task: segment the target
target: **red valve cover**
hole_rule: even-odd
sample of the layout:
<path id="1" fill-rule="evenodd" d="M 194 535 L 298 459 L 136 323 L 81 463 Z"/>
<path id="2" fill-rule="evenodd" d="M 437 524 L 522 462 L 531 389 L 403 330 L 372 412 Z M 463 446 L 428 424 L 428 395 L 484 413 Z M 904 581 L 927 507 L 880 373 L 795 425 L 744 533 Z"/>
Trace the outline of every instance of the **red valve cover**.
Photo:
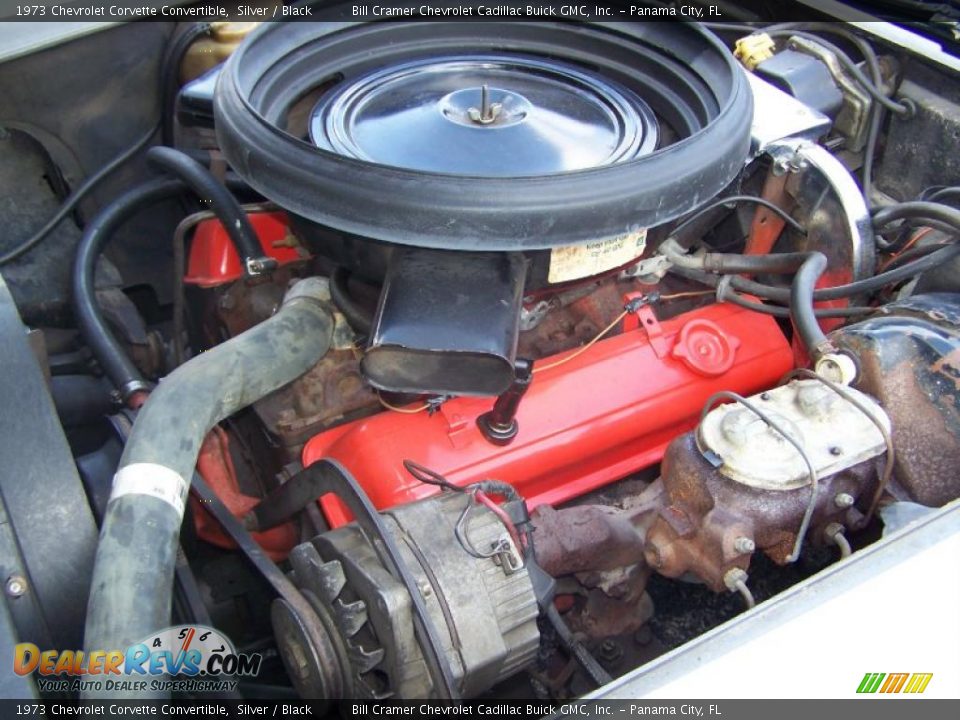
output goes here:
<path id="1" fill-rule="evenodd" d="M 380 510 L 437 493 L 436 487 L 418 482 L 403 469 L 402 460 L 412 459 L 460 486 L 488 478 L 510 482 L 530 505 L 563 503 L 660 461 L 670 440 L 696 426 L 704 402 L 715 392 L 726 389 L 748 395 L 771 386 L 793 366 L 791 348 L 774 319 L 724 303 L 696 310 L 660 323 L 648 307 L 629 317 L 625 333 L 601 342 L 569 362 L 537 373 L 518 410 L 519 433 L 511 444 L 500 448 L 487 441 L 476 426 L 476 417 L 490 409 L 494 399 L 460 398 L 447 401 L 435 415 L 386 412 L 325 431 L 308 441 L 302 454 L 305 466 L 324 458 L 336 459 L 352 473 Z M 332 528 L 350 521 L 350 515 L 337 499 L 328 495 L 319 501 Z"/>

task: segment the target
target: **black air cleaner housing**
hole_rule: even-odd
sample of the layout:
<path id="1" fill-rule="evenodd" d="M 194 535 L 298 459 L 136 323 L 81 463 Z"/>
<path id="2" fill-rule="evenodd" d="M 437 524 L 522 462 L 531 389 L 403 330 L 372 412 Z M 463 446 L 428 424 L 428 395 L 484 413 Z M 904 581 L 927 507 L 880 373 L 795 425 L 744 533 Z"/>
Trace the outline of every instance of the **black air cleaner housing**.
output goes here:
<path id="1" fill-rule="evenodd" d="M 223 67 L 214 98 L 217 138 L 230 164 L 251 186 L 295 215 L 297 232 L 311 249 L 378 281 L 390 274 L 395 289 L 415 287 L 404 267 L 451 267 L 435 255 L 421 264 L 405 250 L 402 269 L 391 271 L 391 256 L 397 246 L 453 252 L 478 268 L 475 252 L 522 254 L 526 290 L 577 280 L 629 263 L 643 253 L 647 229 L 660 227 L 711 199 L 737 176 L 747 158 L 753 99 L 742 71 L 716 37 L 696 25 L 677 23 L 484 22 L 405 22 L 267 23 L 250 35 Z M 436 360 L 430 350 L 450 343 L 423 341 L 432 334 L 459 335 L 432 314 L 421 323 L 386 304 L 399 301 L 395 292 L 381 298 L 372 348 L 386 335 L 423 362 L 457 362 L 468 356 L 448 347 Z M 445 391 L 484 395 L 510 383 L 506 374 L 500 380 L 482 379 Z M 392 380 L 371 370 L 380 363 L 366 363 L 373 384 L 391 390 Z M 511 361 L 515 335 L 490 356 Z M 420 281 L 453 291 L 453 284 L 425 276 Z M 419 391 L 436 391 L 426 373 Z M 582 255 L 557 248 L 587 246 Z M 453 371 L 443 376 L 466 378 L 471 374 Z M 473 283 L 471 292 L 483 292 L 482 283 Z"/>
<path id="2" fill-rule="evenodd" d="M 229 59 L 220 78 L 215 99 L 217 138 L 229 162 L 253 187 L 287 209 L 317 223 L 361 237 L 419 247 L 488 251 L 542 249 L 616 237 L 635 227 L 653 227 L 673 219 L 714 197 L 742 169 L 749 147 L 752 98 L 742 71 L 716 37 L 694 24 L 675 23 L 377 22 L 369 23 L 265 23 Z M 397 167 L 345 153 L 359 144 L 353 127 L 342 145 L 324 149 L 311 142 L 306 121 L 329 93 L 357 92 L 382 70 L 430 62 L 440 66 L 475 56 L 494 55 L 502 64 L 539 62 L 557 79 L 571 67 L 632 94 L 652 110 L 665 132 L 657 151 L 596 166 L 543 172 L 511 164 L 513 176 L 488 176 L 473 169 L 436 172 L 414 157 Z M 435 138 L 408 138 L 401 130 L 384 142 L 428 143 Z M 429 83 L 431 73 L 425 72 L 405 89 L 417 104 L 415 82 Z M 464 79 L 463 90 L 479 89 L 482 72 Z M 511 92 L 502 80 L 491 77 L 490 87 Z M 476 130 L 481 141 L 490 128 Z M 368 93 L 367 101 L 383 99 Z"/>
<path id="3" fill-rule="evenodd" d="M 364 373 L 375 387 L 393 391 L 416 393 L 428 388 L 431 393 L 493 395 L 501 394 L 514 380 L 514 367 L 525 267 L 521 255 L 514 253 L 462 253 L 414 248 L 398 248 L 393 255 L 383 287 L 378 316 L 362 366 Z"/>

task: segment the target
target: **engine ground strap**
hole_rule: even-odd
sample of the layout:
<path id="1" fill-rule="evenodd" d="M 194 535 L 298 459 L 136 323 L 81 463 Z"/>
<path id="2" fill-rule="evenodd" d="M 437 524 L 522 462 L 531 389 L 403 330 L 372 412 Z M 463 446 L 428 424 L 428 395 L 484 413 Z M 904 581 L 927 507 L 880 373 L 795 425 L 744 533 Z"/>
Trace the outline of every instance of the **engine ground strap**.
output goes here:
<path id="1" fill-rule="evenodd" d="M 314 498 L 331 492 L 345 503 L 354 516 L 357 523 L 367 534 L 380 560 L 391 574 L 402 583 L 410 596 L 414 613 L 414 630 L 435 687 L 441 694 L 442 699 L 460 700 L 460 692 L 455 683 L 442 653 L 442 645 L 438 631 L 428 613 L 425 601 L 415 579 L 401 555 L 400 548 L 366 493 L 349 472 L 334 460 L 324 459 L 309 466 L 288 481 L 285 485 L 308 483 Z"/>

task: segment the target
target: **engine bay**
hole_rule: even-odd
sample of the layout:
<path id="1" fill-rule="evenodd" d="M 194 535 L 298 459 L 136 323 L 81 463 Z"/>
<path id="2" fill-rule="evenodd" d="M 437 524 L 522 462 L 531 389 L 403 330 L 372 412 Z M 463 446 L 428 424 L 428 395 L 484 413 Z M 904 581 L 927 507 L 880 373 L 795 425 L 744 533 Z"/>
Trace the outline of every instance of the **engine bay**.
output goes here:
<path id="1" fill-rule="evenodd" d="M 46 683 L 81 665 L 78 654 L 30 687 L 43 698 L 301 698 L 315 701 L 485 698 L 562 702 L 582 697 L 878 542 L 905 513 L 921 516 L 960 498 L 960 314 L 959 61 L 853 23 L 826 22 L 364 21 L 335 8 L 324 22 L 129 23 L 0 60 L 1 116 L 0 330 L 11 355 L 2 372 L 4 457 L 10 458 L 0 494 L 7 526 L 6 597 L 21 676 L 31 682 L 45 648 L 83 648 L 88 658 L 139 647 L 186 650 L 197 627 L 202 648 L 230 647 L 232 684 L 210 695 L 120 672 L 100 686 Z"/>

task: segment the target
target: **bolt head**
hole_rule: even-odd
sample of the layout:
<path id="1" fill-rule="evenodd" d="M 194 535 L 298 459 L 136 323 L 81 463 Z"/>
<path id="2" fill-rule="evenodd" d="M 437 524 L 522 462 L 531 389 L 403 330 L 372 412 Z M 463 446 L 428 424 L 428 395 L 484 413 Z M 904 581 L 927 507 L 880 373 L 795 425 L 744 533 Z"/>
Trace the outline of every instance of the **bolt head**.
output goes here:
<path id="1" fill-rule="evenodd" d="M 20 597 L 27 591 L 27 582 L 22 576 L 14 575 L 8 578 L 6 582 L 5 589 L 8 596 L 13 597 Z"/>
<path id="2" fill-rule="evenodd" d="M 834 502 L 835 506 L 842 509 L 848 508 L 853 506 L 855 502 L 855 498 L 849 493 L 842 492 L 835 495 Z"/>
<path id="3" fill-rule="evenodd" d="M 790 169 L 790 164 L 788 159 L 784 158 L 779 158 L 774 161 L 772 169 L 774 176 L 781 176 L 787 173 Z"/>
<path id="4" fill-rule="evenodd" d="M 742 536 L 735 539 L 734 544 L 734 550 L 739 554 L 745 554 L 752 553 L 755 549 L 755 542 L 749 537 Z"/>
<path id="5" fill-rule="evenodd" d="M 824 529 L 824 536 L 829 539 L 832 539 L 835 535 L 839 534 L 843 534 L 845 530 L 844 526 L 840 523 L 836 522 L 832 522 L 827 525 Z"/>
<path id="6" fill-rule="evenodd" d="M 838 446 L 831 446 L 829 449 L 830 454 L 834 456 L 839 456 L 843 454 L 843 449 Z"/>
<path id="7" fill-rule="evenodd" d="M 649 626 L 645 624 L 636 631 L 633 637 L 634 641 L 637 645 L 644 646 L 649 645 L 653 639 L 653 634 Z"/>

